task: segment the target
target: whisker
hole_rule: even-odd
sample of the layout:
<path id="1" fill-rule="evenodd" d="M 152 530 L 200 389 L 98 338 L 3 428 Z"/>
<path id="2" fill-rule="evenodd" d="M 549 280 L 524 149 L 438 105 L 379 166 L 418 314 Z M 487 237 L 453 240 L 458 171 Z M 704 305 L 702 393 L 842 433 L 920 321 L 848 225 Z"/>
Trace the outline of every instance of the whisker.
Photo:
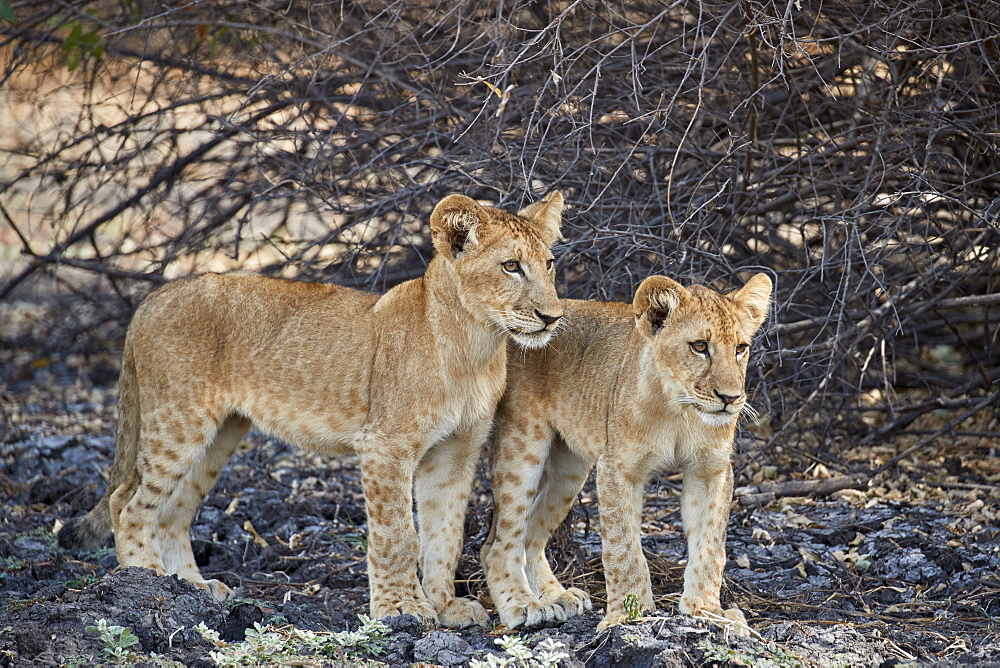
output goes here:
<path id="1" fill-rule="evenodd" d="M 684 394 L 676 397 L 674 397 L 667 401 L 667 404 L 672 406 L 685 405 L 696 405 L 696 401 L 692 396 L 688 394 Z"/>
<path id="2" fill-rule="evenodd" d="M 750 421 L 755 421 L 760 418 L 760 413 L 752 406 L 748 403 L 744 403 L 740 411 L 740 415 Z"/>
<path id="3" fill-rule="evenodd" d="M 516 332 L 517 328 L 511 324 L 512 314 L 510 311 L 486 307 L 484 310 L 491 315 L 494 316 L 491 320 L 491 324 L 495 327 L 498 333 L 507 333 Z"/>

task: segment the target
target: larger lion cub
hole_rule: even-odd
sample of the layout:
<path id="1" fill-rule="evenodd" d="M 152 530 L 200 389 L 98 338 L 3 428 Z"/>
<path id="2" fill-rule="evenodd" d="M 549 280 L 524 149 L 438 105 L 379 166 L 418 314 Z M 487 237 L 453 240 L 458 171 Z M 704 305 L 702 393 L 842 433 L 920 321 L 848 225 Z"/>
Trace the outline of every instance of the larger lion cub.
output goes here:
<path id="1" fill-rule="evenodd" d="M 178 575 L 226 600 L 233 592 L 223 583 L 201 577 L 189 542 L 189 526 L 197 508 L 251 424 L 286 441 L 329 454 L 353 450 L 359 457 L 368 517 L 368 568 L 373 618 L 409 613 L 427 621 L 459 626 L 485 622 L 487 615 L 479 602 L 455 597 L 454 576 L 462 545 L 463 522 L 476 462 L 505 383 L 507 338 L 528 349 L 546 344 L 563 312 L 554 287 L 553 259 L 549 249 L 559 236 L 563 198 L 557 192 L 515 215 L 480 205 L 463 195 L 449 195 L 434 208 L 429 221 L 436 253 L 422 277 L 404 283 L 379 296 L 332 285 L 290 282 L 249 274 L 207 275 L 175 282 L 152 294 L 136 312 L 125 339 L 115 457 L 105 497 L 81 522 L 68 524 L 58 536 L 65 547 L 95 547 L 113 527 L 119 563 Z M 412 516 L 414 491 L 420 526 L 419 540 Z"/>
<path id="2" fill-rule="evenodd" d="M 679 610 L 690 615 L 721 615 L 746 624 L 739 609 L 721 610 L 720 590 L 725 557 L 725 532 L 734 482 L 730 461 L 737 417 L 745 406 L 745 378 L 750 342 L 767 316 L 772 284 L 765 274 L 757 274 L 741 289 L 725 296 L 703 286 L 687 288 L 664 276 L 651 276 L 638 287 L 632 304 L 566 300 L 563 328 L 547 349 L 510 354 L 507 389 L 499 408 L 492 454 L 494 517 L 491 532 L 481 554 L 491 595 L 504 624 L 510 627 L 562 620 L 591 608 L 590 596 L 578 589 L 561 587 L 543 554 L 548 538 L 567 513 L 595 460 L 608 605 L 599 629 L 621 622 L 625 614 L 625 599 L 634 594 L 641 612 L 654 607 L 649 571 L 640 546 L 640 525 L 644 486 L 656 470 L 681 469 L 684 475 L 681 509 L 689 553 Z"/>

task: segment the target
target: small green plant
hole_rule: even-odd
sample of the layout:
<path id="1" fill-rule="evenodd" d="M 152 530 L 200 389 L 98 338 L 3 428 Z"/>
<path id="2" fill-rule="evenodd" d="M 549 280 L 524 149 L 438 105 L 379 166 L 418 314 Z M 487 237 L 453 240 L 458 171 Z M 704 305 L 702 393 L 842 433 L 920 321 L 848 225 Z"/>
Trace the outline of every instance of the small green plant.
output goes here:
<path id="1" fill-rule="evenodd" d="M 846 564 L 852 564 L 858 571 L 866 571 L 871 565 L 871 555 L 867 554 L 862 554 L 858 552 L 856 547 L 851 547 L 849 551 L 845 553 L 841 550 L 837 550 L 832 553 L 839 563 Z"/>
<path id="2" fill-rule="evenodd" d="M 348 518 L 347 522 L 351 530 L 349 533 L 337 533 L 333 534 L 333 538 L 347 544 L 352 546 L 357 551 L 363 553 L 367 553 L 368 549 L 368 542 L 366 533 Z"/>
<path id="3" fill-rule="evenodd" d="M 533 648 L 529 647 L 526 640 L 518 636 L 504 636 L 495 640 L 495 643 L 504 649 L 508 656 L 504 657 L 493 655 L 487 656 L 485 660 L 473 660 L 469 663 L 472 668 L 556 668 L 560 662 L 570 656 L 563 644 L 550 638 L 544 639 Z"/>
<path id="4" fill-rule="evenodd" d="M 26 609 L 44 601 L 44 598 L 34 598 L 32 599 L 13 599 L 7 602 L 8 611 L 13 611 Z"/>
<path id="5" fill-rule="evenodd" d="M 80 590 L 91 584 L 100 580 L 100 578 L 95 576 L 79 576 L 68 580 L 65 584 L 68 589 Z"/>
<path id="6" fill-rule="evenodd" d="M 67 69 L 72 72 L 86 59 L 98 60 L 103 56 L 105 48 L 102 42 L 102 37 L 96 28 L 88 27 L 92 23 L 100 23 L 101 19 L 96 9 L 91 8 L 83 10 L 94 19 L 86 22 L 76 17 L 68 18 L 64 15 L 56 15 L 49 19 L 49 26 L 70 30 L 62 39 L 60 51 L 65 54 Z"/>
<path id="7" fill-rule="evenodd" d="M 90 561 L 98 561 L 115 552 L 115 547 L 101 547 L 87 552 L 87 559 Z"/>
<path id="8" fill-rule="evenodd" d="M 699 641 L 698 648 L 704 652 L 702 664 L 712 663 L 723 667 L 734 666 L 748 666 L 754 668 L 802 668 L 807 665 L 801 658 L 784 648 L 770 643 L 768 649 L 737 649 L 715 643 L 707 638 Z"/>
<path id="9" fill-rule="evenodd" d="M 25 539 L 32 540 L 42 543 L 52 552 L 62 552 L 62 548 L 58 546 L 58 536 L 46 527 L 37 527 L 23 534 Z"/>
<path id="10" fill-rule="evenodd" d="M 210 642 L 218 647 L 225 647 L 226 643 L 222 641 L 219 632 L 207 626 L 204 622 L 201 622 L 193 628 L 198 631 L 202 638 Z"/>
<path id="11" fill-rule="evenodd" d="M 161 668 L 185 668 L 182 663 L 164 657 L 156 653 L 150 653 L 150 663 Z"/>
<path id="12" fill-rule="evenodd" d="M 109 624 L 104 618 L 97 620 L 95 625 L 85 627 L 86 632 L 99 633 L 104 645 L 102 652 L 103 658 L 110 663 L 117 664 L 129 664 L 134 663 L 139 659 L 129 648 L 138 643 L 139 639 L 133 634 L 129 628 Z"/>
<path id="13" fill-rule="evenodd" d="M 0 569 L 5 571 L 20 570 L 24 569 L 27 565 L 27 562 L 23 559 L 16 557 L 9 556 L 0 560 Z"/>
<path id="14" fill-rule="evenodd" d="M 273 603 L 261 599 L 250 597 L 237 597 L 227 602 L 226 606 L 230 610 L 241 605 L 246 605 L 263 609 L 269 609 L 272 607 Z"/>
<path id="15" fill-rule="evenodd" d="M 70 23 L 71 29 L 60 48 L 67 56 L 67 69 L 72 72 L 83 62 L 84 58 L 91 58 L 97 61 L 103 54 L 104 50 L 99 33 L 93 29 L 85 31 L 82 22 L 75 20 Z"/>
<path id="16" fill-rule="evenodd" d="M 0 650 L 0 660 L 3 660 L 9 664 L 13 662 L 17 655 L 13 650 Z M 0 638 L 5 637 L 13 631 L 13 627 L 8 626 L 0 628 Z"/>
<path id="17" fill-rule="evenodd" d="M 16 17 L 13 8 L 8 0 L 0 0 L 0 19 L 12 25 L 16 24 Z"/>
<path id="18" fill-rule="evenodd" d="M 372 620 L 364 615 L 358 615 L 362 623 L 358 630 L 339 632 L 317 632 L 302 630 L 289 626 L 279 627 L 265 626 L 255 622 L 253 629 L 247 629 L 245 640 L 241 643 L 228 644 L 220 639 L 219 633 L 202 623 L 194 628 L 207 640 L 216 646 L 219 650 L 210 652 L 211 659 L 219 666 L 250 666 L 302 664 L 314 661 L 322 663 L 324 659 L 355 662 L 363 661 L 366 656 L 376 656 L 385 650 L 391 630 L 381 622 Z"/>
<path id="19" fill-rule="evenodd" d="M 337 536 L 341 541 L 353 547 L 358 552 L 363 553 L 367 553 L 368 549 L 368 543 L 367 538 L 363 532 L 360 532 L 356 534 L 341 534 Z"/>
<path id="20" fill-rule="evenodd" d="M 623 603 L 623 607 L 625 611 L 624 622 L 627 623 L 633 623 L 639 619 L 641 614 L 641 609 L 636 594 L 629 594 L 624 597 Z"/>

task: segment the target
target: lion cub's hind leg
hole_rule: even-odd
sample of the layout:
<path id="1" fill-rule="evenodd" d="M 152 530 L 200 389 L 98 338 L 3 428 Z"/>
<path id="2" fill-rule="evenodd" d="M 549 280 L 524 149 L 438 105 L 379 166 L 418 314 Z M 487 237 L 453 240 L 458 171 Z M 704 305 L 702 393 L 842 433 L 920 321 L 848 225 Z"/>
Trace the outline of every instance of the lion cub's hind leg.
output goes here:
<path id="1" fill-rule="evenodd" d="M 212 593 L 217 600 L 224 601 L 234 597 L 234 591 L 219 580 L 203 578 L 196 564 L 190 542 L 190 525 L 200 505 L 215 484 L 222 469 L 232 456 L 251 424 L 248 419 L 233 416 L 227 419 L 220 428 L 204 456 L 194 465 L 177 485 L 162 510 L 159 517 L 160 547 L 166 572 L 177 575 Z"/>
<path id="2" fill-rule="evenodd" d="M 163 410 L 157 415 L 144 414 L 142 418 L 135 473 L 112 495 L 111 506 L 117 556 L 120 566 L 137 566 L 151 569 L 161 575 L 177 574 L 210 591 L 218 598 L 229 598 L 233 593 L 223 584 L 204 580 L 195 565 L 188 535 L 189 525 L 204 495 L 214 481 L 207 485 L 204 480 L 208 471 L 218 471 L 231 454 L 248 426 L 245 421 L 224 424 L 225 429 L 216 428 L 217 421 L 193 407 L 170 406 L 171 417 L 162 418 Z"/>
<path id="3" fill-rule="evenodd" d="M 592 461 L 572 451 L 561 437 L 557 437 L 550 448 L 549 456 L 545 463 L 536 498 L 529 513 L 525 545 L 525 570 L 529 585 L 545 609 L 550 610 L 556 621 L 564 621 L 568 618 L 592 609 L 590 597 L 586 592 L 576 587 L 564 588 L 554 575 L 545 554 L 545 548 L 552 534 L 568 514 L 592 466 Z"/>

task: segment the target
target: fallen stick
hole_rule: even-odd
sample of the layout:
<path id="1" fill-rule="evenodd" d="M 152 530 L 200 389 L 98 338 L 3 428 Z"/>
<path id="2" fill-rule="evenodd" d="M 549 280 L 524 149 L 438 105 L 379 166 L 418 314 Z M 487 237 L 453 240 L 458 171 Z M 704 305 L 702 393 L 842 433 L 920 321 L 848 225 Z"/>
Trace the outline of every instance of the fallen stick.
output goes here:
<path id="1" fill-rule="evenodd" d="M 940 437 L 949 435 L 955 427 L 963 421 L 985 407 L 995 405 L 1000 398 L 1000 390 L 996 390 L 990 395 L 983 397 L 960 415 L 952 419 L 940 429 L 903 451 L 872 471 L 818 480 L 793 480 L 777 483 L 766 483 L 758 485 L 740 487 L 734 490 L 734 496 L 743 507 L 769 504 L 779 497 L 799 496 L 823 496 L 845 489 L 865 489 L 875 477 L 892 467 L 915 452 L 928 446 Z M 860 441 L 863 445 L 868 439 Z"/>
<path id="2" fill-rule="evenodd" d="M 734 490 L 734 495 L 743 507 L 768 504 L 780 497 L 801 496 L 823 496 L 846 489 L 863 489 L 867 487 L 873 477 L 868 473 L 862 473 L 815 480 L 794 480 L 740 487 Z"/>

